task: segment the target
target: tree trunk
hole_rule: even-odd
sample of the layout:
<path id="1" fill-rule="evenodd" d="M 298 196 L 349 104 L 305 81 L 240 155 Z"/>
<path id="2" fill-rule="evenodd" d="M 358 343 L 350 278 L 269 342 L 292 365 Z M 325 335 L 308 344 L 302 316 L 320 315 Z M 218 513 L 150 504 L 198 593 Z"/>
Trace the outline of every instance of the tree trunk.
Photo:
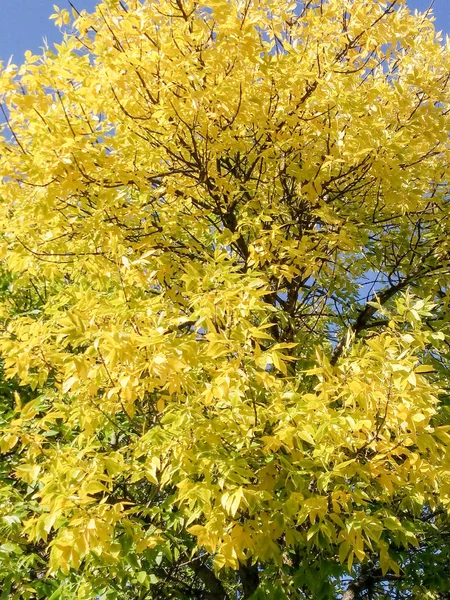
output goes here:
<path id="1" fill-rule="evenodd" d="M 221 581 L 216 576 L 213 571 L 203 564 L 195 564 L 195 561 L 192 567 L 197 576 L 202 582 L 206 588 L 207 592 L 206 598 L 209 600 L 229 600 L 229 597 L 225 590 Z"/>
<path id="2" fill-rule="evenodd" d="M 243 600 L 249 599 L 254 593 L 257 589 L 259 585 L 259 574 L 257 565 L 251 565 L 249 560 L 245 565 L 240 563 L 239 572 L 239 576 L 242 583 L 243 589 Z"/>
<path id="3" fill-rule="evenodd" d="M 342 597 L 342 600 L 357 600 L 359 594 L 361 590 L 361 588 L 360 584 L 354 582 L 350 584 Z"/>

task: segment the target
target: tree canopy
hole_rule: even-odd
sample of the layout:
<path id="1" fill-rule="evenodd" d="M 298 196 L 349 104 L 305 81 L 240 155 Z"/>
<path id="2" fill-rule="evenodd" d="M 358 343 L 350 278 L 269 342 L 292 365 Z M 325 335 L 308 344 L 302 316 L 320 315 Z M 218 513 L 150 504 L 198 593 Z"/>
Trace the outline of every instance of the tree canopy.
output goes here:
<path id="1" fill-rule="evenodd" d="M 150 599 L 210 600 L 443 599 L 449 597 L 450 518 L 449 304 L 450 294 L 450 44 L 436 32 L 431 14 L 411 13 L 403 0 L 207 0 L 103 0 L 92 13 L 56 9 L 53 18 L 62 31 L 63 42 L 37 56 L 27 53 L 23 65 L 4 64 L 0 74 L 3 126 L 0 141 L 0 302 L 2 377 L 0 388 L 0 574 L 4 599 Z"/>

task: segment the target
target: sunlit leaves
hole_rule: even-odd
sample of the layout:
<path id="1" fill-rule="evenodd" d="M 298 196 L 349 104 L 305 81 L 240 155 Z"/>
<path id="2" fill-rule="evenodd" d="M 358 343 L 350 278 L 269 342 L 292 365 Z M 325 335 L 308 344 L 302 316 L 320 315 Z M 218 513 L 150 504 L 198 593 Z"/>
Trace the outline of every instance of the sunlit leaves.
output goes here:
<path id="1" fill-rule="evenodd" d="M 437 526 L 447 527 L 450 502 L 450 422 L 444 405 L 448 384 L 449 245 L 448 216 L 449 53 L 427 17 L 412 15 L 402 3 L 329 0 L 322 2 L 148 2 L 104 0 L 91 15 L 54 8 L 53 21 L 66 32 L 62 42 L 39 58 L 27 52 L 23 66 L 8 65 L 0 74 L 5 123 L 0 144 L 1 190 L 0 255 L 7 272 L 0 296 L 1 350 L 5 379 L 17 388 L 1 408 L 2 495 L 5 499 L 4 587 L 24 597 L 109 598 L 248 596 L 246 577 L 267 597 L 330 598 L 338 594 L 344 573 L 405 581 Z M 23 581 L 47 584 L 20 591 L 11 567 L 18 555 L 31 562 Z"/>

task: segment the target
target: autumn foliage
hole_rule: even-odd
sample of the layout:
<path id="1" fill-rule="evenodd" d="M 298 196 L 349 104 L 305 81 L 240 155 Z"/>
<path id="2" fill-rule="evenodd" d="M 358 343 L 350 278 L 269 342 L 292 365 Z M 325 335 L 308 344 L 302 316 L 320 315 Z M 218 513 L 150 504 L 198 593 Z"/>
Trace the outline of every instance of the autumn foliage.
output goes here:
<path id="1" fill-rule="evenodd" d="M 6 598 L 234 600 L 238 599 L 445 598 L 445 568 L 450 552 L 450 415 L 449 411 L 450 175 L 450 46 L 435 31 L 431 14 L 412 14 L 402 0 L 210 0 L 205 4 L 188 0 L 104 0 L 92 14 L 57 9 L 53 17 L 64 33 L 62 43 L 38 56 L 28 53 L 22 66 L 3 65 L 0 86 L 4 126 L 0 144 L 1 353 L 4 373 L 0 391 L 0 577 Z"/>

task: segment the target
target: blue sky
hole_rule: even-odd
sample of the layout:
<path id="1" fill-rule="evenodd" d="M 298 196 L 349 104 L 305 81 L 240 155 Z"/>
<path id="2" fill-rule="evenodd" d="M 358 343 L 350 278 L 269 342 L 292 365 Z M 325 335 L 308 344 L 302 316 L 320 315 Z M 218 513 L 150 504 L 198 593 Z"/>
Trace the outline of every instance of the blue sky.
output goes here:
<path id="1" fill-rule="evenodd" d="M 29 49 L 37 54 L 43 43 L 44 36 L 51 43 L 57 42 L 60 36 L 59 31 L 48 18 L 53 11 L 53 4 L 57 3 L 61 9 L 67 7 L 67 0 L 0 0 L 0 60 L 4 62 L 8 60 L 10 56 L 14 54 L 14 63 L 21 64 L 25 50 Z M 434 8 L 437 29 L 442 30 L 450 35 L 450 0 L 435 0 Z M 92 11 L 98 0 L 73 0 L 74 5 L 80 10 L 84 8 Z M 424 10 L 428 7 L 431 0 L 407 0 L 409 7 Z"/>
<path id="2" fill-rule="evenodd" d="M 68 8 L 68 0 L 0 0 L 0 61 L 6 62 L 12 54 L 15 64 L 20 64 L 23 59 L 25 50 L 30 50 L 34 53 L 39 53 L 39 48 L 43 46 L 43 38 L 47 38 L 49 43 L 58 42 L 61 36 L 59 30 L 49 18 L 54 11 L 53 7 L 54 3 L 61 8 Z M 99 0 L 71 0 L 75 7 L 80 10 L 84 8 L 92 10 Z"/>
<path id="3" fill-rule="evenodd" d="M 436 29 L 442 31 L 450 36 L 450 0 L 435 0 L 433 10 L 436 20 Z M 429 6 L 432 0 L 407 0 L 407 5 L 412 9 L 418 9 L 422 11 L 426 10 Z"/>

